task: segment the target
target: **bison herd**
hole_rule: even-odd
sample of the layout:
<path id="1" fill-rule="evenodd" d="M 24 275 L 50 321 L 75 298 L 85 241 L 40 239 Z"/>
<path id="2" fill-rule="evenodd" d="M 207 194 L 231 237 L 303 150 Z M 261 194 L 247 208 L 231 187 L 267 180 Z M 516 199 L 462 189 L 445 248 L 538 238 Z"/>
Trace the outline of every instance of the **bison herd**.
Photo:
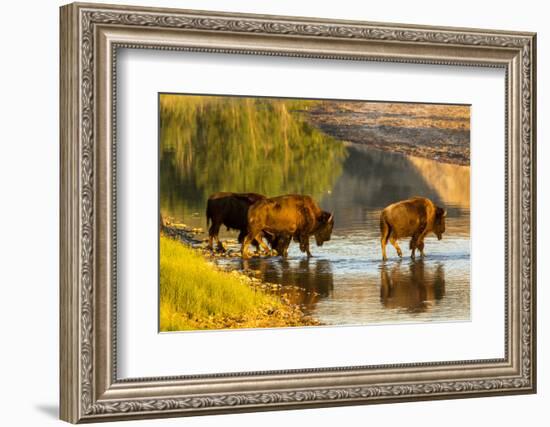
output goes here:
<path id="1" fill-rule="evenodd" d="M 310 196 L 293 194 L 269 198 L 257 193 L 240 193 L 221 192 L 210 195 L 207 202 L 206 215 L 209 235 L 208 248 L 214 251 L 214 239 L 217 250 L 225 251 L 219 239 L 219 232 L 222 225 L 227 228 L 239 231 L 238 242 L 242 245 L 241 249 L 242 259 L 250 258 L 248 248 L 252 243 L 258 252 L 261 248 L 271 255 L 277 254 L 286 257 L 291 240 L 299 243 L 300 250 L 310 256 L 309 239 L 313 235 L 318 246 L 330 240 L 334 224 L 334 214 L 322 210 Z M 411 237 L 410 243 L 411 257 L 414 258 L 416 249 L 424 256 L 424 237 L 432 231 L 440 241 L 445 230 L 446 211 L 426 198 L 420 196 L 388 205 L 381 213 L 380 222 L 382 257 L 386 261 L 386 246 L 389 240 L 401 258 L 402 252 L 397 242 L 400 238 Z"/>

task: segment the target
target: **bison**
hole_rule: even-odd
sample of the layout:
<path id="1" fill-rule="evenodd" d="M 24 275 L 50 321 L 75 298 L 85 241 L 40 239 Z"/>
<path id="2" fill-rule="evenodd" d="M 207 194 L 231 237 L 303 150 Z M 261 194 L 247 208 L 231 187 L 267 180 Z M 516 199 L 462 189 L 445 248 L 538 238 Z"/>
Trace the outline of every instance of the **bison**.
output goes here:
<path id="1" fill-rule="evenodd" d="M 247 215 L 250 206 L 259 200 L 265 199 L 265 196 L 255 193 L 243 193 L 219 192 L 213 194 L 208 198 L 206 212 L 207 226 L 211 223 L 208 231 L 209 237 L 208 249 L 213 250 L 213 240 L 217 240 L 217 249 L 223 251 L 225 250 L 219 239 L 219 231 L 221 226 L 225 225 L 228 229 L 239 230 L 238 240 L 241 244 L 248 231 L 247 224 Z"/>
<path id="2" fill-rule="evenodd" d="M 415 250 L 418 249 L 422 257 L 424 256 L 424 238 L 429 232 L 433 232 L 440 241 L 445 230 L 445 223 L 446 211 L 442 208 L 437 206 L 429 199 L 422 197 L 413 197 L 413 198 L 395 203 L 388 206 L 382 211 L 380 218 L 381 242 L 383 260 L 387 260 L 386 251 L 386 246 L 389 239 L 401 258 L 402 252 L 397 242 L 398 239 L 405 237 L 412 237 L 409 246 L 411 250 L 411 258 L 415 259 Z"/>
<path id="3" fill-rule="evenodd" d="M 292 238 L 300 243 L 300 249 L 310 257 L 312 256 L 309 247 L 309 236 L 314 235 L 318 246 L 322 246 L 324 242 L 330 240 L 334 222 L 333 214 L 321 210 L 315 201 L 309 196 L 292 194 L 259 200 L 249 208 L 248 215 L 248 233 L 244 239 L 242 246 L 242 256 L 245 260 L 249 255 L 247 250 L 250 243 L 255 240 L 265 249 L 269 252 L 267 245 L 263 242 L 262 237 L 269 236 L 276 236 L 282 249 L 281 255 L 286 256 L 286 250 Z"/>

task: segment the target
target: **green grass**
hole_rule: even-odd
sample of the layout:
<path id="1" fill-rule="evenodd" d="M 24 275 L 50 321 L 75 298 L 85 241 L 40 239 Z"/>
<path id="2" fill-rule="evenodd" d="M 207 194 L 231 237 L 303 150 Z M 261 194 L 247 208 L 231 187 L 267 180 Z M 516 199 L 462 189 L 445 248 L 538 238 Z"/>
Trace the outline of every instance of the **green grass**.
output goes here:
<path id="1" fill-rule="evenodd" d="M 252 288 L 246 283 L 247 278 L 239 274 L 226 272 L 219 270 L 198 253 L 180 242 L 161 235 L 160 242 L 160 331 L 170 331 L 196 329 L 215 329 L 231 327 L 248 327 L 259 326 L 258 319 L 266 319 L 266 314 L 281 309 L 281 301 L 276 297 Z"/>

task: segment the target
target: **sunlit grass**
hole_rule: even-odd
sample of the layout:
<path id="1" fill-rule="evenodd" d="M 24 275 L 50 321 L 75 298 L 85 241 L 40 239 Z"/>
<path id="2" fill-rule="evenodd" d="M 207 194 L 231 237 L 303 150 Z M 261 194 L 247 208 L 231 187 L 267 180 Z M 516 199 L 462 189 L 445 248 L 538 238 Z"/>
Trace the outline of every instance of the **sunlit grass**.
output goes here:
<path id="1" fill-rule="evenodd" d="M 280 308 L 281 304 L 277 297 L 255 290 L 248 285 L 243 276 L 219 270 L 192 249 L 175 240 L 161 235 L 160 240 L 160 331 L 169 331 L 199 329 L 211 329 L 223 327 L 236 327 L 240 324 L 250 322 L 259 317 L 265 317 L 266 313 L 273 312 Z"/>

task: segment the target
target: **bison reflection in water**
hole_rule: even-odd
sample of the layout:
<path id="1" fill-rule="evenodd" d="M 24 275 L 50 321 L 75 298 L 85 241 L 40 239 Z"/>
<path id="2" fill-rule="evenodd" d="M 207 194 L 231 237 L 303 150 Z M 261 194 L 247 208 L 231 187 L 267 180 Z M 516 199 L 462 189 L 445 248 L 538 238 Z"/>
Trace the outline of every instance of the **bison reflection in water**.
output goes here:
<path id="1" fill-rule="evenodd" d="M 380 218 L 381 242 L 383 260 L 387 260 L 386 251 L 386 247 L 388 240 L 395 248 L 399 256 L 402 257 L 402 252 L 397 242 L 399 238 L 408 237 L 412 237 L 409 246 L 411 250 L 411 258 L 415 259 L 415 250 L 418 249 L 424 258 L 424 239 L 428 233 L 432 232 L 437 235 L 438 240 L 442 240 L 442 235 L 445 231 L 445 223 L 446 211 L 442 208 L 437 206 L 429 199 L 422 197 L 414 197 L 409 199 L 392 204 L 386 207 L 382 212 Z"/>
<path id="2" fill-rule="evenodd" d="M 281 258 L 255 258 L 248 260 L 243 260 L 240 268 L 246 270 L 253 270 L 258 272 L 263 281 L 270 283 L 278 283 L 282 284 L 281 292 L 285 294 L 291 303 L 303 306 L 305 310 L 308 314 L 314 310 L 316 305 L 321 299 L 329 297 L 332 293 L 334 288 L 334 275 L 331 262 L 327 259 L 313 258 L 302 258 L 298 260 L 289 260 Z"/>
<path id="3" fill-rule="evenodd" d="M 404 266 L 399 262 L 390 268 L 383 263 L 381 269 L 381 283 L 380 296 L 383 307 L 391 309 L 404 309 L 408 312 L 415 313 L 419 313 L 427 311 L 435 301 L 442 299 L 445 294 L 445 276 L 443 264 L 439 263 L 433 268 L 426 266 L 424 262 L 420 260 Z"/>

